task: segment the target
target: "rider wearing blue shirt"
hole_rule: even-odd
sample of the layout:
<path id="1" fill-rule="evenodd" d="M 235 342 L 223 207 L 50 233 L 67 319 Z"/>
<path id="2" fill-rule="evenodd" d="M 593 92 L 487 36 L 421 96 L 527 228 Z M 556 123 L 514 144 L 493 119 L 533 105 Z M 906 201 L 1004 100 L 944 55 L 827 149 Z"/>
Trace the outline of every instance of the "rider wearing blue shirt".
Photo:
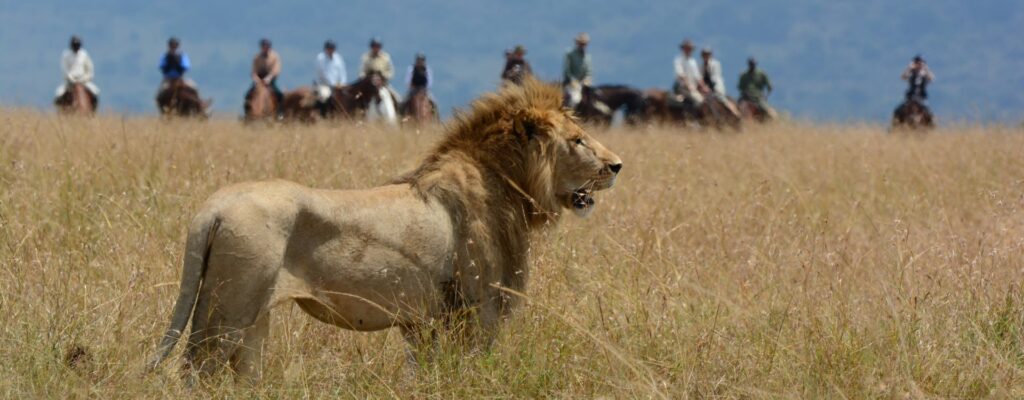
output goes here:
<path id="1" fill-rule="evenodd" d="M 188 55 L 179 51 L 180 43 L 178 39 L 172 37 L 168 42 L 168 51 L 162 56 L 159 67 L 163 77 L 163 81 L 161 85 L 161 90 L 165 89 L 170 81 L 177 79 L 182 79 L 185 84 L 194 88 L 195 84 L 191 80 L 184 78 L 184 74 L 190 70 L 191 65 Z"/>

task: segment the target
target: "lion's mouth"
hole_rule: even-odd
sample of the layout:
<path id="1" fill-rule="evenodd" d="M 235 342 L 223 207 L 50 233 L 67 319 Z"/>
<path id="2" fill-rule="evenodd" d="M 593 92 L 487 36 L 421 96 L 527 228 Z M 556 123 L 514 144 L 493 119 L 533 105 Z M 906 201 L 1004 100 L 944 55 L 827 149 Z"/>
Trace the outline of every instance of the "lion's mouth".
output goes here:
<path id="1" fill-rule="evenodd" d="M 572 193 L 571 197 L 573 209 L 583 210 L 594 206 L 595 202 L 591 194 L 593 192 L 589 189 L 584 189 L 582 188 Z"/>
<path id="2" fill-rule="evenodd" d="M 595 206 L 596 202 L 594 198 L 594 193 L 598 191 L 610 188 L 614 183 L 614 176 L 610 179 L 600 179 L 589 181 L 588 183 L 563 196 L 565 207 L 573 210 L 576 215 L 583 217 L 588 216 Z"/>

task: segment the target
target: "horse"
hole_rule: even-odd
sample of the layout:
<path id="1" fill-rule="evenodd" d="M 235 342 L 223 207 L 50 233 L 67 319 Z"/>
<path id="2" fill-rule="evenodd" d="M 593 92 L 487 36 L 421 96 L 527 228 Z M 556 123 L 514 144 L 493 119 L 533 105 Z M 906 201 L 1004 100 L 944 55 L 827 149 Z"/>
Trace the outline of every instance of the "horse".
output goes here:
<path id="1" fill-rule="evenodd" d="M 159 92 L 156 98 L 157 107 L 162 115 L 167 116 L 176 115 L 174 116 L 189 117 L 196 116 L 202 118 L 208 118 L 208 114 L 209 100 L 205 101 L 201 99 L 198 90 L 188 84 L 181 78 L 176 78 L 168 81 Z"/>
<path id="2" fill-rule="evenodd" d="M 776 115 L 775 111 L 770 107 L 765 104 L 761 105 L 754 101 L 741 97 L 737 104 L 742 119 L 749 121 L 754 121 L 760 123 L 765 123 L 775 119 Z"/>
<path id="3" fill-rule="evenodd" d="M 610 126 L 614 114 L 618 109 L 623 109 L 624 121 L 629 125 L 634 126 L 646 121 L 646 103 L 644 95 L 641 91 L 625 85 L 609 85 L 589 86 L 585 85 L 582 89 L 582 95 L 580 103 L 576 107 L 575 112 L 583 121 L 604 126 Z"/>
<path id="4" fill-rule="evenodd" d="M 713 94 L 704 95 L 704 102 L 699 105 L 693 103 L 689 98 L 681 101 L 674 99 L 669 91 L 658 89 L 648 89 L 644 94 L 646 108 L 645 115 L 647 119 L 664 124 L 677 124 L 687 126 L 697 125 L 719 129 L 728 128 L 738 130 L 741 126 L 740 116 L 725 102 L 730 101 L 726 96 L 724 100 L 718 96 Z"/>
<path id="5" fill-rule="evenodd" d="M 346 117 L 355 119 L 364 118 L 371 120 L 382 117 L 387 123 L 397 123 L 397 111 L 401 108 L 395 96 L 390 96 L 391 105 L 382 104 L 381 90 L 387 90 L 383 76 L 378 72 L 372 72 L 342 88 L 334 88 L 328 105 L 326 114 L 330 117 Z"/>
<path id="6" fill-rule="evenodd" d="M 55 99 L 54 103 L 60 113 L 65 114 L 69 114 L 90 115 L 95 113 L 98 105 L 98 98 L 90 92 L 84 84 L 80 83 L 69 83 L 69 85 L 61 96 Z"/>
<path id="7" fill-rule="evenodd" d="M 713 127 L 720 130 L 726 128 L 737 130 L 741 128 L 741 116 L 734 105 L 734 101 L 726 96 L 720 96 L 713 93 L 709 93 L 704 96 L 704 101 L 700 108 L 701 120 L 701 125 L 709 127 Z"/>
<path id="8" fill-rule="evenodd" d="M 386 102 L 382 99 L 381 94 L 384 90 L 389 90 L 383 75 L 375 71 L 368 74 L 358 81 L 353 83 L 352 87 L 357 90 L 358 99 L 357 103 L 361 109 L 365 111 L 366 119 L 370 121 L 381 120 L 388 124 L 398 124 L 397 113 L 401 106 L 393 93 L 389 95 L 390 102 Z"/>
<path id="9" fill-rule="evenodd" d="M 252 91 L 246 100 L 245 105 L 245 121 L 253 121 L 265 119 L 273 119 L 276 115 L 278 106 L 277 101 L 270 88 L 266 83 L 260 82 L 256 82 Z"/>
<path id="10" fill-rule="evenodd" d="M 412 90 L 402 108 L 403 121 L 410 120 L 418 124 L 438 122 L 439 118 L 436 105 L 432 100 L 426 88 Z"/>
<path id="11" fill-rule="evenodd" d="M 296 121 L 306 123 L 311 123 L 316 121 L 318 117 L 317 102 L 316 91 L 311 87 L 300 87 L 291 91 L 285 92 L 282 99 L 281 109 L 283 117 L 286 121 Z"/>
<path id="12" fill-rule="evenodd" d="M 894 112 L 892 122 L 892 129 L 906 129 L 915 130 L 920 129 L 925 130 L 934 128 L 934 117 L 927 105 L 922 100 L 912 97 L 908 97 Z"/>

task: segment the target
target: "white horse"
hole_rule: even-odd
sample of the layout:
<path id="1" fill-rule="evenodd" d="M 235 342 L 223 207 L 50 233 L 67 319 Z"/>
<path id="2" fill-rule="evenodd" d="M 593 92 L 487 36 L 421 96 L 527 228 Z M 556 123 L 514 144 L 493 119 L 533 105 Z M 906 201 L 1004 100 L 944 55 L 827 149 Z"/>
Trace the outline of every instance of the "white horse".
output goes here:
<path id="1" fill-rule="evenodd" d="M 367 120 L 372 122 L 381 121 L 388 125 L 398 126 L 398 119 L 397 110 L 395 104 L 400 101 L 395 97 L 387 86 L 381 86 L 379 93 L 379 97 L 377 101 L 371 101 L 368 106 L 366 113 Z"/>

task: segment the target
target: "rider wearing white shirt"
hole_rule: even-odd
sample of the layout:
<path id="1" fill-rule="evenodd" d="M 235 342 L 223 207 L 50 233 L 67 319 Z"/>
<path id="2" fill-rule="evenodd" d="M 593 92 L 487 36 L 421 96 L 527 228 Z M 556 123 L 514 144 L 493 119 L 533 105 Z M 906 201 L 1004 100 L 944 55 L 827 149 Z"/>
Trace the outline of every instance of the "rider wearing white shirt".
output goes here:
<path id="1" fill-rule="evenodd" d="M 347 81 L 347 72 L 343 58 L 340 54 L 336 52 L 336 46 L 333 41 L 329 40 L 324 43 L 324 51 L 317 55 L 317 70 L 316 83 L 318 86 L 339 87 L 344 86 Z"/>
<path id="2" fill-rule="evenodd" d="M 703 78 L 697 63 L 692 56 L 694 48 L 693 43 L 686 39 L 681 45 L 683 54 L 677 56 L 674 61 L 674 66 L 676 78 L 676 83 L 674 87 L 675 94 L 684 98 L 692 101 L 697 105 L 703 104 L 704 99 L 700 89 L 703 84 Z"/>
<path id="3" fill-rule="evenodd" d="M 326 117 L 328 110 L 329 100 L 332 94 L 332 88 L 340 88 L 344 86 L 347 80 L 347 73 L 344 61 L 341 55 L 336 52 L 336 45 L 331 39 L 324 42 L 324 48 L 323 52 L 319 53 L 316 58 L 316 77 L 314 83 L 317 96 L 317 103 L 321 116 Z"/>
<path id="4" fill-rule="evenodd" d="M 71 84 L 83 84 L 93 96 L 95 101 L 99 93 L 99 88 L 91 82 L 94 77 L 94 70 L 92 61 L 85 49 L 81 48 L 82 44 L 81 39 L 76 36 L 72 36 L 70 43 L 70 49 L 64 50 L 61 60 L 62 73 L 64 82 L 57 88 L 56 95 L 59 99 L 69 89 Z"/>
<path id="5" fill-rule="evenodd" d="M 703 61 L 703 69 L 702 73 L 703 77 L 703 81 L 710 91 L 722 96 L 726 96 L 726 90 L 722 70 L 721 63 L 713 57 L 712 49 L 708 48 L 704 48 L 701 53 Z"/>
<path id="6" fill-rule="evenodd" d="M 709 95 L 713 96 L 731 113 L 738 118 L 740 114 L 734 103 L 727 97 L 725 85 L 720 62 L 713 57 L 713 52 L 711 48 L 707 47 L 702 50 L 701 54 L 703 62 L 702 67 L 703 80 L 704 88 Z"/>

